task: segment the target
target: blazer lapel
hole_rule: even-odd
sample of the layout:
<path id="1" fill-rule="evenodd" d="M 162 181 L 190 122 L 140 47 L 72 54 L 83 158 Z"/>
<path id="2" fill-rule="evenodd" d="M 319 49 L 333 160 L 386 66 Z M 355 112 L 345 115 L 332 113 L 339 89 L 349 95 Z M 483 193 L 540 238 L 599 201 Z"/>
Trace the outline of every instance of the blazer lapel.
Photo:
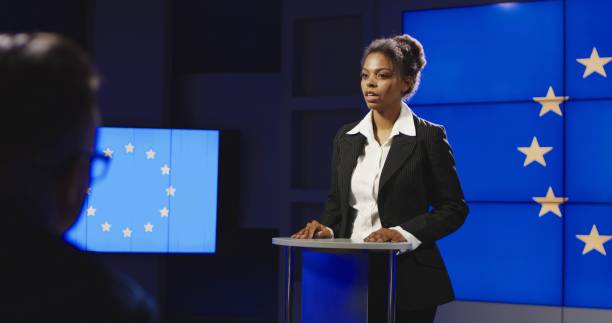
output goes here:
<path id="1" fill-rule="evenodd" d="M 379 193 L 384 186 L 391 177 L 404 163 L 414 151 L 416 144 L 416 137 L 399 134 L 393 140 L 390 150 L 383 168 L 379 185 Z"/>

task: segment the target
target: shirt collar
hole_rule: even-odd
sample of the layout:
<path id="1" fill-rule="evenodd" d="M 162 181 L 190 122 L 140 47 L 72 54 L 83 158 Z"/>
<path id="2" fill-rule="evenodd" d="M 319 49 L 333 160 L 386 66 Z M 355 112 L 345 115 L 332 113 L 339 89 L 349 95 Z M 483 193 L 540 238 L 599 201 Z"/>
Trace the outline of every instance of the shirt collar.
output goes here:
<path id="1" fill-rule="evenodd" d="M 413 113 L 409 106 L 404 102 L 402 100 L 402 106 L 399 116 L 395 122 L 390 134 L 390 138 L 400 133 L 409 136 L 416 136 L 416 131 L 413 117 Z M 365 136 L 370 143 L 374 139 L 372 119 L 372 111 L 369 111 L 365 117 L 353 128 L 346 133 L 350 135 L 360 133 Z"/>

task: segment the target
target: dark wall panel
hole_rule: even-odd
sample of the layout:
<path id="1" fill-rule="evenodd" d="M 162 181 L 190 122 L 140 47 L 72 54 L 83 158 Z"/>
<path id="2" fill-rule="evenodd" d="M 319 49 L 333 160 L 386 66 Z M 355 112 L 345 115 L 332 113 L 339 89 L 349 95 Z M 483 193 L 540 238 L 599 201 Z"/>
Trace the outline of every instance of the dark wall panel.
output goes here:
<path id="1" fill-rule="evenodd" d="M 173 48 L 173 59 L 175 71 L 180 74 L 191 73 L 265 73 L 280 72 L 280 58 L 281 46 L 280 41 L 281 9 L 280 0 L 264 1 L 218 1 L 182 0 L 172 2 Z"/>
<path id="2" fill-rule="evenodd" d="M 56 32 L 64 35 L 78 43 L 79 45 L 87 50 L 89 46 L 90 30 L 91 5 L 94 0 L 59 0 L 55 1 L 33 0 L 21 0 L 19 1 L 3 1 L 0 7 L 0 33 L 5 32 L 13 33 L 26 32 Z"/>
<path id="3" fill-rule="evenodd" d="M 329 187 L 333 138 L 341 126 L 347 123 L 358 121 L 362 118 L 363 111 L 356 107 L 351 109 L 331 110 L 314 110 L 294 111 L 292 115 L 293 130 L 292 145 L 292 187 L 296 189 L 328 189 Z"/>
<path id="4" fill-rule="evenodd" d="M 294 59 L 293 96 L 313 96 L 352 95 L 359 94 L 360 90 L 359 86 L 360 60 L 363 48 L 362 21 L 360 16 L 338 17 L 296 20 L 294 30 Z"/>
<path id="5" fill-rule="evenodd" d="M 132 1 L 100 0 L 95 2 L 94 33 L 93 49 L 94 61 L 101 73 L 101 85 L 99 99 L 104 125 L 127 126 L 160 127 L 165 126 L 166 76 L 167 72 L 166 57 L 166 0 L 138 0 Z"/>

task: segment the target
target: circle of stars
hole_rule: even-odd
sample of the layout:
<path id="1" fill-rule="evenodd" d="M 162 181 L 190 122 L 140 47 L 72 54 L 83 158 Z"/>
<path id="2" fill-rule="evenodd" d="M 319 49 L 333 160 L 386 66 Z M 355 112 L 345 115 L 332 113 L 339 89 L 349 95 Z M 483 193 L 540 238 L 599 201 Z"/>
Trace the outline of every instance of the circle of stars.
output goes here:
<path id="1" fill-rule="evenodd" d="M 133 154 L 137 147 L 131 142 L 126 143 L 124 146 L 125 154 Z M 145 152 L 146 160 L 153 160 L 156 158 L 157 152 L 150 148 Z M 169 176 L 172 168 L 167 164 L 165 164 L 160 168 L 161 176 Z M 129 227 L 125 227 L 122 231 L 123 238 L 127 239 L 132 238 L 133 230 Z M 86 211 L 86 217 L 92 217 L 96 215 L 97 210 L 93 205 L 89 205 Z M 103 151 L 104 157 L 113 158 L 115 152 L 110 147 L 106 147 Z M 154 225 L 150 221 L 143 225 L 144 231 L 146 233 L 153 233 Z M 110 232 L 111 230 L 112 224 L 106 221 L 100 225 L 102 232 Z M 173 197 L 176 192 L 176 188 L 171 185 L 165 189 L 167 197 Z M 168 218 L 169 214 L 169 209 L 165 206 L 159 210 L 160 217 L 164 218 Z M 87 191 L 87 195 L 92 195 L 92 189 L 90 186 Z"/>

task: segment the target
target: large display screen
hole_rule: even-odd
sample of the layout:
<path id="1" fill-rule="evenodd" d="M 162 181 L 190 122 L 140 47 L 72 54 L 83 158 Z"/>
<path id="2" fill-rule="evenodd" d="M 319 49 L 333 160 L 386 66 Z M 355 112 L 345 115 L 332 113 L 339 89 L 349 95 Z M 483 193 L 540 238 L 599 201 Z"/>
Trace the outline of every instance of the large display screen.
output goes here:
<path id="1" fill-rule="evenodd" d="M 612 66 L 612 22 L 606 13 L 612 12 L 612 2 L 593 0 L 553 1 L 509 3 L 433 10 L 408 11 L 403 13 L 403 31 L 422 42 L 428 62 L 423 71 L 420 88 L 409 104 L 420 117 L 445 126 L 456 159 L 458 172 L 471 210 L 463 227 L 439 242 L 458 300 L 606 308 L 612 308 L 612 257 L 608 254 L 612 249 L 612 136 Z"/>
<path id="2" fill-rule="evenodd" d="M 97 144 L 98 158 L 94 158 L 92 166 L 92 182 L 81 214 L 74 226 L 65 234 L 67 240 L 84 250 L 107 252 L 204 253 L 214 253 L 216 244 L 217 207 L 220 132 L 216 130 L 191 130 L 100 127 L 98 131 Z"/>

